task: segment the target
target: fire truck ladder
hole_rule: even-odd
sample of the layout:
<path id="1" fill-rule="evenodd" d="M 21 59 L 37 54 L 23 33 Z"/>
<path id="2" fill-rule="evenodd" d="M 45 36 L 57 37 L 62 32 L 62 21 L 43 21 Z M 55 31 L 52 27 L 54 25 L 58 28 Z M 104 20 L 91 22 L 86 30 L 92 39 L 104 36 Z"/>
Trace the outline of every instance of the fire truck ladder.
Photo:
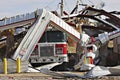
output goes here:
<path id="1" fill-rule="evenodd" d="M 78 32 L 73 28 L 66 23 L 61 19 L 50 12 L 49 12 L 44 9 L 40 9 L 38 10 L 37 11 L 37 15 L 38 17 L 36 21 L 34 20 L 32 20 L 32 22 L 35 21 L 35 22 L 32 26 L 28 31 L 26 35 L 25 36 L 16 50 L 12 58 L 15 60 L 18 58 L 22 59 L 21 60 L 21 61 L 28 60 L 30 55 L 34 49 L 34 48 L 38 41 L 41 37 L 47 27 L 45 27 L 49 24 L 51 24 L 56 28 L 66 33 L 67 34 L 76 41 L 79 41 L 80 37 L 80 33 Z M 25 22 L 23 21 L 28 21 L 26 20 L 28 19 L 22 21 L 22 18 L 21 21 L 18 21 L 18 22 L 16 21 L 20 26 L 20 23 L 19 22 L 22 22 L 25 24 Z M 2 28 L 2 30 L 7 29 L 8 29 L 8 26 L 4 27 L 6 28 Z M 19 19 L 20 17 L 15 16 L 14 18 L 18 17 L 16 18 L 19 18 L 16 20 L 20 20 Z M 12 24 L 13 26 L 12 21 L 9 26 L 10 26 L 9 29 L 11 26 Z M 32 17 L 32 19 L 34 18 L 36 17 Z M 3 22 L 7 22 L 6 20 Z M 31 19 L 30 17 L 29 20 Z M 3 24 L 2 26 L 4 26 Z"/>

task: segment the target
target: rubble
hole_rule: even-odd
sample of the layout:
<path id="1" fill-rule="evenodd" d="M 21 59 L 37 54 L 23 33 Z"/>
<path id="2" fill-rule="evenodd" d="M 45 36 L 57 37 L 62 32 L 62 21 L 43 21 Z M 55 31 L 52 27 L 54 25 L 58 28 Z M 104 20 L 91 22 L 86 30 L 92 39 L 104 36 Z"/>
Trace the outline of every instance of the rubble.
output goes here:
<path id="1" fill-rule="evenodd" d="M 40 67 L 34 68 L 30 66 L 29 65 L 28 72 L 41 72 L 45 74 L 61 77 L 70 78 L 100 78 L 101 76 L 112 75 L 119 75 L 120 70 L 120 66 L 116 66 L 116 65 L 120 65 L 119 44 L 120 44 L 119 40 L 120 32 L 120 19 L 114 15 L 104 10 L 101 10 L 90 7 L 86 7 L 82 13 L 76 14 L 72 14 L 68 16 L 62 16 L 62 19 L 47 11 L 43 9 L 36 11 L 38 12 L 33 12 L 30 14 L 26 14 L 24 15 L 25 17 L 22 15 L 9 18 L 2 21 L 1 20 L 0 29 L 4 32 L 7 28 L 8 32 L 11 28 L 15 28 L 13 30 L 18 27 L 28 25 L 27 30 L 25 26 L 24 28 L 25 30 L 20 32 L 16 35 L 15 34 L 14 32 L 12 35 L 12 32 L 5 35 L 0 34 L 0 42 L 6 41 L 5 49 L 6 47 L 6 54 L 2 55 L 2 53 L 1 52 L 2 57 L 0 56 L 1 58 L 6 57 L 10 57 L 15 60 L 19 57 L 23 61 L 29 60 L 30 55 L 33 51 L 38 41 L 41 37 L 43 33 L 46 29 L 48 25 L 49 24 L 50 24 L 56 28 L 64 32 L 75 41 L 77 46 L 76 51 L 81 56 L 79 62 L 72 67 L 73 68 L 72 70 L 68 69 L 71 71 L 77 71 L 75 70 L 82 71 L 80 70 L 89 71 L 84 75 L 78 75 L 70 73 L 60 73 L 52 71 L 50 69 L 57 65 L 63 64 L 61 63 L 63 62 L 59 63 L 50 64 Z M 18 41 L 16 36 L 19 36 L 23 34 L 21 33 L 25 31 L 27 33 L 24 36 L 23 40 Z M 81 25 L 79 29 L 81 29 L 79 32 L 72 27 L 78 28 L 77 24 Z M 109 47 L 108 44 L 111 41 L 113 41 L 113 47 Z M 17 44 L 19 43 L 20 44 L 16 46 L 19 48 L 14 47 L 17 42 Z M 104 19 L 100 16 L 104 15 L 106 19 Z M 75 60 L 73 56 L 69 57 L 73 59 L 70 60 Z M 32 27 L 29 27 L 33 23 Z M 3 48 L 4 47 L 0 47 L 2 50 Z M 37 19 L 35 14 L 37 14 Z M 71 22 L 68 21 L 71 20 Z M 72 19 L 75 18 L 77 19 Z M 93 21 L 90 20 L 92 19 Z M 112 67 L 115 66 L 117 67 Z"/>

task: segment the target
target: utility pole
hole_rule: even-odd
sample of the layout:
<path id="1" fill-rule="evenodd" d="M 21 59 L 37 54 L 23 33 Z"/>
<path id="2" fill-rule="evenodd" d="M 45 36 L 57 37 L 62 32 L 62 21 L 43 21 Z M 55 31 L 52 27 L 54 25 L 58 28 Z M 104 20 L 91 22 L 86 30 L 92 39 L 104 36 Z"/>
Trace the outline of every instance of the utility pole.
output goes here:
<path id="1" fill-rule="evenodd" d="M 61 4 L 60 2 L 61 5 L 60 6 L 61 10 L 60 8 L 61 16 L 63 16 L 63 6 L 64 6 L 63 2 L 64 4 L 63 0 L 61 0 Z"/>
<path id="2" fill-rule="evenodd" d="M 77 0 L 76 5 L 76 9 L 75 13 L 77 14 L 78 13 L 79 1 Z"/>

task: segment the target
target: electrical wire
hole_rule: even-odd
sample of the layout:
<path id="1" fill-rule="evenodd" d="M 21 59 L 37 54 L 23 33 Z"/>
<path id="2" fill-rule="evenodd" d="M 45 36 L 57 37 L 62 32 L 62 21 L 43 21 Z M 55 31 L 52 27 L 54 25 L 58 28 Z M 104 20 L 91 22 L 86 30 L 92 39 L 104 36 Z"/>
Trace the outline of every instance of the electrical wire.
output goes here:
<path id="1" fill-rule="evenodd" d="M 67 0 L 63 0 L 65 1 L 66 8 L 70 14 L 70 9 L 66 1 Z"/>
<path id="2" fill-rule="evenodd" d="M 59 4 L 57 4 L 57 6 L 55 10 L 55 11 L 59 12 L 57 11 L 61 8 L 59 8 Z"/>
<path id="3" fill-rule="evenodd" d="M 51 5 L 56 1 L 53 0 L 49 2 L 44 8 L 49 8 L 47 9 L 53 10 L 48 6 Z"/>
<path id="4" fill-rule="evenodd" d="M 84 0 L 84 4 L 85 4 L 89 6 L 94 6 L 94 3 L 90 0 Z M 91 4 L 88 4 L 89 3 Z"/>
<path id="5" fill-rule="evenodd" d="M 82 0 L 78 0 L 82 3 L 80 4 L 83 4 L 83 1 Z"/>
<path id="6" fill-rule="evenodd" d="M 90 0 L 87 1 L 89 2 L 93 5 L 95 4 Z"/>

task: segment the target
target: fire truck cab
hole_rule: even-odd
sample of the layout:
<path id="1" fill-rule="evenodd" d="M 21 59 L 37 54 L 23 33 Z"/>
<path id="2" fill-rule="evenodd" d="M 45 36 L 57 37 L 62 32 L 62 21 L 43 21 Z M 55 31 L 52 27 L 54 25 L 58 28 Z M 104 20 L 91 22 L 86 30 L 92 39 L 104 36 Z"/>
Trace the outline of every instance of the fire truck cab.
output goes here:
<path id="1" fill-rule="evenodd" d="M 68 62 L 67 51 L 67 41 L 66 37 L 67 38 L 65 33 L 55 29 L 47 29 L 44 33 L 39 41 L 30 57 L 30 63 L 45 63 L 60 62 Z"/>

